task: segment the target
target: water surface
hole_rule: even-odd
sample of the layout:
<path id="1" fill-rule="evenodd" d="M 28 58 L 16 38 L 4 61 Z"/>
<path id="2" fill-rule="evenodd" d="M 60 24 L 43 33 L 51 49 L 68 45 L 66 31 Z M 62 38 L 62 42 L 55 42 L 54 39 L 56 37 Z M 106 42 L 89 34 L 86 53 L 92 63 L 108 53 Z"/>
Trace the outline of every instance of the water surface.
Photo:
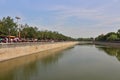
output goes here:
<path id="1" fill-rule="evenodd" d="M 76 46 L 62 51 L 56 52 L 51 52 L 52 54 L 43 58 L 39 58 L 39 56 L 38 55 L 42 53 L 37 53 L 36 55 L 26 56 L 28 57 L 20 58 L 18 61 L 17 59 L 10 61 L 0 63 L 0 80 L 120 80 L 120 58 L 120 48 L 114 48 L 102 46 L 88 45 L 78 45 Z M 49 52 L 50 51 L 46 52 L 49 53 Z"/>

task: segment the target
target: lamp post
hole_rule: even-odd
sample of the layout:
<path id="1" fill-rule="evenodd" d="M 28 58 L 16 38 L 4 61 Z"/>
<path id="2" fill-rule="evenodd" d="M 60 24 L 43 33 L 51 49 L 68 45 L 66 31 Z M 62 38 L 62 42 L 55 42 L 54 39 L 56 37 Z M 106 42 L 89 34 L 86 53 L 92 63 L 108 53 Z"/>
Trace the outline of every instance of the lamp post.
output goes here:
<path id="1" fill-rule="evenodd" d="M 9 44 L 10 42 L 10 28 L 7 30 L 9 31 L 8 42 Z"/>
<path id="2" fill-rule="evenodd" d="M 20 36 L 20 27 L 18 23 L 18 20 L 22 18 L 16 16 L 15 18 L 17 19 L 18 29 L 18 36 L 20 39 L 21 34 Z"/>

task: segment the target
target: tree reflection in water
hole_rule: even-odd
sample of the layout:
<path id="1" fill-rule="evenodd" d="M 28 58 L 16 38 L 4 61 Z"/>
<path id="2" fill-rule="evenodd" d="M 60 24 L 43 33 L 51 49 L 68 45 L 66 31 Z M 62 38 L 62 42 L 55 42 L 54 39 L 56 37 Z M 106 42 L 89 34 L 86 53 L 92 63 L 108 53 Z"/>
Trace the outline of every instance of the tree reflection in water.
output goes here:
<path id="1" fill-rule="evenodd" d="M 45 52 L 38 53 L 31 55 L 18 58 L 17 58 L 13 60 L 4 62 L 0 64 L 1 71 L 0 72 L 0 80 L 31 80 L 33 78 L 33 74 L 35 76 L 37 76 L 45 70 L 49 68 L 51 65 L 56 64 L 63 55 L 62 51 L 63 52 L 66 51 L 65 48 L 57 48 L 59 49 L 45 51 Z M 74 48 L 72 47 L 68 48 L 66 49 L 69 49 Z M 43 57 L 41 55 L 42 53 Z M 11 65 L 8 65 L 9 64 Z"/>
<path id="2" fill-rule="evenodd" d="M 109 55 L 111 56 L 115 56 L 120 62 L 120 48 L 116 48 L 103 46 L 100 47 L 96 46 L 98 49 L 103 51 Z"/>

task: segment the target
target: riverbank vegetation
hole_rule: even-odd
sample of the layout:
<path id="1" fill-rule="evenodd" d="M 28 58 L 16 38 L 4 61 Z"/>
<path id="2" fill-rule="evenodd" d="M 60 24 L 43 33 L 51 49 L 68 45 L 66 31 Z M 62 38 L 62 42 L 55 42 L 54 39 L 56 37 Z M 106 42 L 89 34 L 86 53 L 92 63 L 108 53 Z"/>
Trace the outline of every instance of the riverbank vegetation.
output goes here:
<path id="1" fill-rule="evenodd" d="M 35 26 L 30 26 L 27 24 L 18 24 L 18 23 L 14 21 L 14 19 L 8 16 L 9 17 L 3 17 L 0 21 L 0 36 L 14 36 L 18 37 L 23 40 L 25 41 L 28 40 L 33 40 L 35 39 L 41 41 L 69 41 L 74 40 L 73 38 L 66 36 L 56 31 L 41 30 L 37 29 L 39 28 Z"/>
<path id="2" fill-rule="evenodd" d="M 77 41 L 93 41 L 95 39 L 91 37 L 92 38 L 78 38 Z"/>
<path id="3" fill-rule="evenodd" d="M 105 34 L 102 34 L 95 38 L 96 41 L 109 41 L 107 42 L 112 41 L 120 41 L 120 29 L 116 32 L 110 32 L 104 35 Z"/>

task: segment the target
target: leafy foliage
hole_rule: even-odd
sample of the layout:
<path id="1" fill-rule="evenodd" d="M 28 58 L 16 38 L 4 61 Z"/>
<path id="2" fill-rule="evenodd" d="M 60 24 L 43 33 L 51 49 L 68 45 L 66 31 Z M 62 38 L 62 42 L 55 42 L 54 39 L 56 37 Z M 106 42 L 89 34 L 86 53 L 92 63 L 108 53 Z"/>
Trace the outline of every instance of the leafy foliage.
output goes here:
<path id="1" fill-rule="evenodd" d="M 118 32 L 114 33 L 116 32 L 111 32 L 104 35 L 102 34 L 95 38 L 97 39 L 94 40 L 99 41 L 120 41 L 120 30 L 119 28 Z"/>
<path id="2" fill-rule="evenodd" d="M 12 18 L 8 16 L 9 17 L 5 17 L 1 20 L 0 21 L 0 35 L 5 35 L 6 36 L 10 34 L 16 36 L 17 34 L 17 25 L 13 20 Z"/>
<path id="3" fill-rule="evenodd" d="M 19 25 L 16 23 L 14 21 L 11 17 L 7 16 L 9 17 L 5 17 L 1 20 L 0 21 L 0 36 L 6 36 L 10 35 L 14 36 L 18 36 L 18 32 L 20 32 L 20 38 L 23 39 L 28 40 L 35 39 L 48 41 L 51 40 L 58 41 L 62 41 L 75 40 L 73 38 L 69 37 L 55 31 L 50 31 L 46 30 L 42 31 L 38 30 L 38 28 L 36 27 L 30 26 L 26 24 L 24 25 Z"/>
<path id="4" fill-rule="evenodd" d="M 79 38 L 76 40 L 81 41 L 93 41 L 94 38 L 90 37 L 92 38 Z"/>

